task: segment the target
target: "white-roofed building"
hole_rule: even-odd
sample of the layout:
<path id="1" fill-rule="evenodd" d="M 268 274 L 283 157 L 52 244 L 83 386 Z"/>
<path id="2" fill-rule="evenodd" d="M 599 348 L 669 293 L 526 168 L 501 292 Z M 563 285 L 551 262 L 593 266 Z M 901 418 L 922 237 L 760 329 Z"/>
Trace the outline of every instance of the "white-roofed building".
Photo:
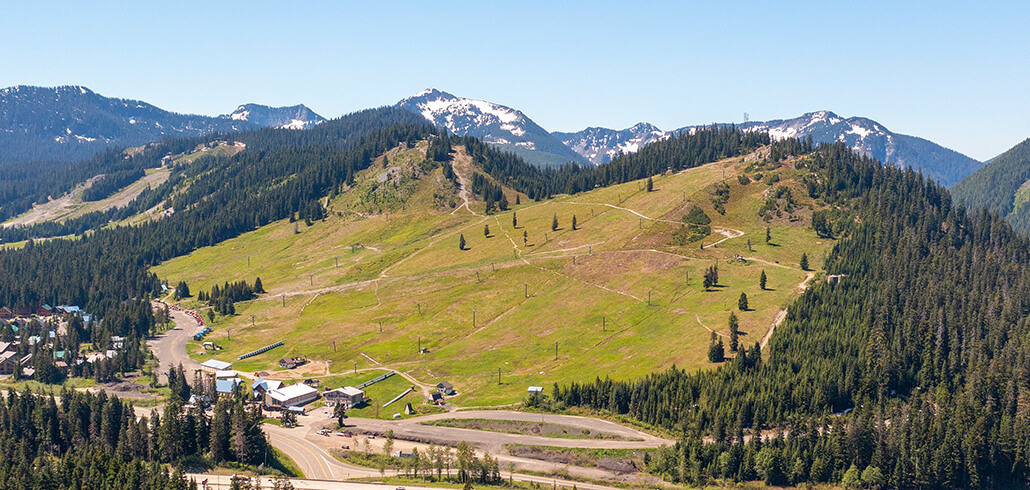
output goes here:
<path id="1" fill-rule="evenodd" d="M 213 359 L 210 359 L 200 364 L 202 365 L 200 366 L 217 371 L 221 371 L 230 369 L 232 367 L 232 363 L 230 363 Z"/>
<path id="2" fill-rule="evenodd" d="M 303 405 L 311 402 L 317 399 L 319 395 L 317 389 L 302 383 L 292 385 L 274 390 L 270 390 L 265 393 L 265 404 L 270 407 L 276 407 L 283 408 Z"/>
<path id="3" fill-rule="evenodd" d="M 333 406 L 342 403 L 348 410 L 364 402 L 364 392 L 358 388 L 348 386 L 332 390 L 329 390 L 323 393 L 327 406 Z"/>
<path id="4" fill-rule="evenodd" d="M 237 373 L 233 370 L 220 370 L 215 373 L 216 379 L 224 379 L 233 378 L 237 377 Z"/>

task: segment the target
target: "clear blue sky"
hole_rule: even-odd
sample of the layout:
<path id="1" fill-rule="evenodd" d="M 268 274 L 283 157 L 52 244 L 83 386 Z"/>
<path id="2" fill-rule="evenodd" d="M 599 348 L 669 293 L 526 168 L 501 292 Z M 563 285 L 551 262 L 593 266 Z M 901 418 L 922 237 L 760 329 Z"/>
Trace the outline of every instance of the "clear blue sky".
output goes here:
<path id="1" fill-rule="evenodd" d="M 387 105 L 427 87 L 513 106 L 551 131 L 575 131 L 587 126 L 626 127 L 643 120 L 668 130 L 690 124 L 741 121 L 746 110 L 753 120 L 785 118 L 820 109 L 873 118 L 893 131 L 925 137 L 979 159 L 989 158 L 1030 136 L 1030 2 L 721 2 L 542 2 L 188 2 L 6 2 L 0 21 L 0 42 L 4 46 L 0 86 L 83 84 L 104 95 L 140 99 L 170 110 L 211 115 L 229 112 L 245 101 L 278 105 L 304 103 L 327 118 L 376 105 Z"/>

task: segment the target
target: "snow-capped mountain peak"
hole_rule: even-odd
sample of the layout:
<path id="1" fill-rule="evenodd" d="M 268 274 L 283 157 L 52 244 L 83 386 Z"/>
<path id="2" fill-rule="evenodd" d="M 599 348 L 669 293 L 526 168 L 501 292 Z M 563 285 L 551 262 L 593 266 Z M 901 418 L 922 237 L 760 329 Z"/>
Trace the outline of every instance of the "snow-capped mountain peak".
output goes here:
<path id="1" fill-rule="evenodd" d="M 220 117 L 240 121 L 248 121 L 264 127 L 274 127 L 286 129 L 307 129 L 325 121 L 323 117 L 315 113 L 302 104 L 288 107 L 273 107 L 257 104 L 245 104 L 239 106 L 233 113 Z"/>
<path id="2" fill-rule="evenodd" d="M 552 133 L 566 145 L 596 165 L 607 163 L 621 154 L 634 153 L 647 144 L 670 137 L 671 133 L 663 131 L 649 123 L 641 122 L 629 128 L 618 130 L 596 127 L 591 127 L 575 133 Z"/>
<path id="3" fill-rule="evenodd" d="M 520 111 L 487 101 L 459 97 L 430 87 L 398 102 L 397 106 L 420 115 L 438 127 L 445 128 L 450 133 L 462 136 L 472 135 L 502 149 L 516 152 L 528 161 L 541 165 L 559 165 L 572 161 L 585 163 L 584 159 L 564 145 Z"/>

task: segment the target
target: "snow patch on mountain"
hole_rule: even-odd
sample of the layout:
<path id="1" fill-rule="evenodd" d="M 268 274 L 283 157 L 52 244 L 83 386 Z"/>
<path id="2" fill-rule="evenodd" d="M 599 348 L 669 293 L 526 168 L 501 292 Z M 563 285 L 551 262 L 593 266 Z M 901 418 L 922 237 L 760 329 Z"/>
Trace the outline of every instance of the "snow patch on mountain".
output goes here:
<path id="1" fill-rule="evenodd" d="M 325 121 L 323 117 L 315 113 L 303 105 L 284 107 L 273 107 L 257 104 L 246 104 L 238 106 L 235 111 L 228 115 L 220 116 L 221 118 L 254 123 L 260 126 L 299 130 L 310 128 Z"/>
<path id="2" fill-rule="evenodd" d="M 664 131 L 648 123 L 639 123 L 629 128 L 618 130 L 596 127 L 591 127 L 575 133 L 552 133 L 561 140 L 564 144 L 596 165 L 606 163 L 622 154 L 636 153 L 641 148 L 656 141 L 670 137 L 672 133 Z"/>
<path id="3" fill-rule="evenodd" d="M 486 101 L 459 97 L 434 89 L 426 89 L 400 101 L 397 106 L 420 115 L 428 121 L 452 134 L 463 136 L 468 135 L 477 137 L 490 144 L 503 150 L 515 152 L 531 163 L 543 166 L 560 165 L 570 161 L 586 163 L 585 159 L 567 147 L 521 112 L 512 108 Z"/>

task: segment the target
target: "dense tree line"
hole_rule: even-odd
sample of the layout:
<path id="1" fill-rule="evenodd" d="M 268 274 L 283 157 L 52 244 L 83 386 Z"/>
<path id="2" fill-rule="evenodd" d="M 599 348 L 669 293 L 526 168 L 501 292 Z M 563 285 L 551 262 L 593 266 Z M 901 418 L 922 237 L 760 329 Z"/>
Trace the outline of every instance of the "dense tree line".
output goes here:
<path id="1" fill-rule="evenodd" d="M 210 292 L 201 291 L 198 295 L 198 300 L 207 302 L 209 306 L 212 306 L 217 313 L 225 315 L 230 314 L 235 314 L 235 310 L 234 303 L 242 301 L 250 300 L 256 297 L 256 294 L 265 292 L 262 285 L 260 278 L 257 278 L 253 286 L 242 280 L 233 283 L 225 282 L 223 286 L 214 285 Z"/>
<path id="2" fill-rule="evenodd" d="M 809 195 L 848 212 L 847 224 L 826 260 L 826 273 L 846 275 L 838 284 L 815 283 L 793 305 L 764 353 L 756 344 L 717 370 L 691 373 L 675 368 L 632 381 L 601 380 L 555 388 L 554 399 L 564 406 L 581 405 L 631 416 L 645 422 L 683 432 L 683 441 L 652 460 L 652 470 L 670 479 L 696 484 L 712 478 L 763 479 L 772 484 L 847 480 L 881 473 L 886 485 L 897 487 L 1009 487 L 1030 485 L 1030 245 L 994 213 L 969 214 L 952 204 L 947 190 L 909 170 L 885 167 L 838 144 L 822 147 L 794 163 L 809 173 Z M 765 443 L 751 436 L 764 429 L 775 435 Z M 794 153 L 775 144 L 782 157 Z"/>
<path id="3" fill-rule="evenodd" d="M 7 488 L 68 488 L 72 483 L 82 488 L 188 488 L 178 471 L 174 477 L 169 476 L 163 464 L 187 464 L 203 466 L 228 462 L 256 465 L 263 463 L 268 444 L 260 428 L 260 412 L 247 409 L 236 397 L 220 398 L 211 418 L 198 408 L 186 408 L 180 398 L 173 397 L 161 414 L 137 418 L 132 407 L 115 397 L 63 390 L 58 398 L 40 394 L 11 392 L 0 401 L 0 438 L 7 449 L 0 452 L 0 486 Z"/>
<path id="4" fill-rule="evenodd" d="M 478 172 L 473 172 L 470 184 L 470 188 L 472 192 L 480 197 L 486 204 L 486 211 L 488 214 L 498 210 L 503 211 L 509 209 L 509 202 L 503 192 L 503 188 L 499 185 L 493 182 L 486 176 Z"/>
<path id="5" fill-rule="evenodd" d="M 143 168 L 136 168 L 123 170 L 106 174 L 93 181 L 89 186 L 84 189 L 82 196 L 83 201 L 99 201 L 113 194 L 120 189 L 144 177 L 145 173 Z"/>
<path id="6" fill-rule="evenodd" d="M 474 161 L 499 182 L 526 194 L 531 198 L 539 200 L 561 193 L 572 194 L 592 189 L 646 178 L 666 172 L 686 169 L 748 152 L 770 142 L 766 133 L 742 132 L 732 126 L 720 127 L 714 126 L 684 133 L 646 146 L 636 153 L 622 156 L 596 167 L 587 167 L 571 164 L 555 168 L 542 169 L 528 164 L 513 153 L 496 150 L 480 140 L 472 137 L 453 138 L 463 146 Z"/>

